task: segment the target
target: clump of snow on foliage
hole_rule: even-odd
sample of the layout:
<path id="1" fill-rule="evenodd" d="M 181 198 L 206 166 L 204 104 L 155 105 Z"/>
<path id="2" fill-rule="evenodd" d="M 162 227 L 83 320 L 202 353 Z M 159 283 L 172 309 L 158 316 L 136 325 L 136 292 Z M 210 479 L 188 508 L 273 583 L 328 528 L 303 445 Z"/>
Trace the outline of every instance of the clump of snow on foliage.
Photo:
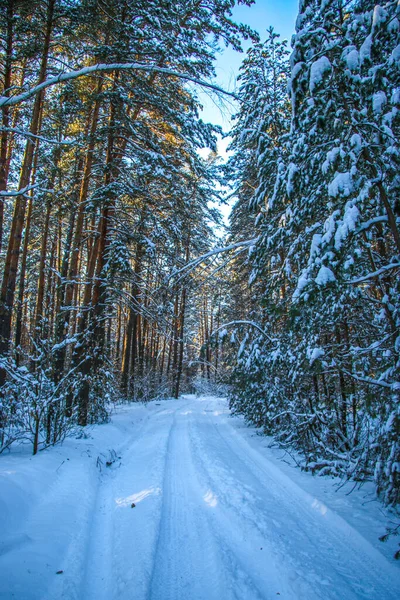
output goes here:
<path id="1" fill-rule="evenodd" d="M 327 173 L 330 167 L 336 160 L 340 153 L 340 148 L 336 147 L 328 151 L 326 155 L 326 159 L 322 165 L 322 171 L 325 175 Z"/>
<path id="2" fill-rule="evenodd" d="M 383 91 L 379 91 L 373 95 L 372 102 L 373 107 L 373 111 L 376 115 L 377 114 L 381 113 L 384 107 L 387 103 L 387 99 L 386 95 Z"/>
<path id="3" fill-rule="evenodd" d="M 372 27 L 375 28 L 379 27 L 380 25 L 384 23 L 387 18 L 388 15 L 386 10 L 381 6 L 377 4 L 374 8 L 373 14 Z"/>
<path id="4" fill-rule="evenodd" d="M 331 71 L 332 66 L 329 60 L 326 56 L 322 56 L 312 64 L 310 71 L 310 80 L 309 87 L 311 95 L 314 91 L 315 87 L 319 85 L 322 81 L 325 74 Z"/>
<path id="5" fill-rule="evenodd" d="M 352 72 L 356 71 L 359 67 L 360 62 L 359 53 L 355 46 L 350 46 L 344 49 L 342 54 L 342 58 L 346 64 L 348 69 Z"/>
<path id="6" fill-rule="evenodd" d="M 304 270 L 300 277 L 299 276 L 297 287 L 293 295 L 293 300 L 297 299 L 300 295 L 302 291 L 309 283 L 308 275 L 308 271 Z"/>
<path id="7" fill-rule="evenodd" d="M 392 51 L 391 56 L 391 58 L 389 62 L 389 64 L 393 63 L 394 62 L 400 62 L 400 44 Z"/>
<path id="8" fill-rule="evenodd" d="M 322 238 L 321 234 L 314 234 L 312 240 L 310 252 L 310 262 L 315 256 L 319 255 L 320 251 L 320 246 Z"/>
<path id="9" fill-rule="evenodd" d="M 372 35 L 369 35 L 365 40 L 360 49 L 359 55 L 361 64 L 367 59 L 370 59 L 371 55 L 372 46 L 373 38 L 372 40 Z"/>
<path id="10" fill-rule="evenodd" d="M 338 227 L 335 236 L 335 247 L 338 251 L 341 246 L 343 241 L 350 233 L 354 231 L 357 223 L 360 217 L 360 213 L 358 207 L 350 203 L 346 203 L 345 213 L 342 221 Z"/>
<path id="11" fill-rule="evenodd" d="M 341 196 L 347 197 L 352 193 L 353 189 L 353 184 L 350 171 L 343 173 L 337 173 L 334 179 L 330 182 L 328 186 L 328 190 L 329 196 L 336 198 L 336 197 Z"/>
<path id="12" fill-rule="evenodd" d="M 323 265 L 320 269 L 316 278 L 315 277 L 315 281 L 319 286 L 323 286 L 330 282 L 332 282 L 336 280 L 335 276 L 331 269 Z"/>
<path id="13" fill-rule="evenodd" d="M 335 210 L 326 220 L 324 224 L 324 234 L 322 240 L 325 244 L 330 242 L 335 232 L 336 228 L 336 221 L 338 218 L 340 214 L 340 210 Z"/>
<path id="14" fill-rule="evenodd" d="M 396 18 L 394 18 L 390 20 L 387 26 L 388 31 L 391 33 L 397 33 L 400 29 L 400 23 L 398 19 Z"/>
<path id="15" fill-rule="evenodd" d="M 295 175 L 298 170 L 297 165 L 293 163 L 290 163 L 288 167 L 288 175 L 286 188 L 289 196 L 293 193 L 294 189 L 294 185 L 293 183 Z"/>
<path id="16" fill-rule="evenodd" d="M 309 359 L 310 365 L 318 359 L 324 356 L 325 352 L 323 348 L 319 347 L 314 347 L 316 348 L 308 348 L 307 351 L 307 358 Z"/>
<path id="17" fill-rule="evenodd" d="M 350 139 L 350 144 L 353 149 L 359 152 L 361 151 L 362 147 L 362 140 L 361 136 L 357 133 L 356 133 L 352 135 Z"/>

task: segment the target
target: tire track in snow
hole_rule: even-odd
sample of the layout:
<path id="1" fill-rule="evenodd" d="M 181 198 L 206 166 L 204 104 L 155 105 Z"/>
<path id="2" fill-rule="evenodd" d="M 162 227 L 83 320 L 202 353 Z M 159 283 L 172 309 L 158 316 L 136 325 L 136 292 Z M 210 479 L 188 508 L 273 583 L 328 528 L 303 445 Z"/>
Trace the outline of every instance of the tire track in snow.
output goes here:
<path id="1" fill-rule="evenodd" d="M 41 600 L 53 600 L 61 598 L 68 600 L 109 600 L 114 597 L 115 563 L 115 499 L 118 495 L 119 482 L 126 467 L 129 469 L 138 447 L 151 435 L 159 419 L 171 415 L 171 407 L 163 407 L 151 412 L 115 450 L 117 455 L 121 457 L 121 468 L 108 470 L 104 465 L 101 474 L 93 464 L 89 476 L 96 478 L 95 485 L 88 487 L 88 495 L 81 498 L 79 487 L 69 484 L 65 486 L 69 494 L 77 492 L 77 504 L 83 502 L 77 511 L 78 520 L 73 523 L 73 534 L 68 536 L 62 563 L 56 568 L 64 570 L 63 577 L 54 577 L 46 594 Z M 162 442 L 158 449 L 159 453 L 163 451 Z M 81 481 L 84 489 L 86 482 Z M 122 478 L 128 477 L 125 472 Z"/>
<path id="2" fill-rule="evenodd" d="M 166 458 L 160 526 L 154 554 L 153 568 L 149 583 L 148 600 L 184 600 L 194 598 L 198 600 L 219 600 L 225 597 L 226 582 L 224 574 L 220 569 L 221 562 L 213 533 L 210 528 L 206 512 L 207 502 L 204 498 L 204 492 L 198 484 L 188 436 L 188 417 L 191 410 L 179 410 L 175 415 L 173 425 L 171 429 Z"/>
<path id="3" fill-rule="evenodd" d="M 301 547 L 302 540 L 307 540 L 308 544 L 302 555 L 302 561 L 297 568 L 317 586 L 327 572 L 336 576 L 332 588 L 321 588 L 321 598 L 330 598 L 339 600 L 348 599 L 393 600 L 399 597 L 393 590 L 393 580 L 399 583 L 397 570 L 353 528 L 342 518 L 303 490 L 251 446 L 227 420 L 217 428 L 220 435 L 225 441 L 230 449 L 263 486 L 263 478 L 268 476 L 274 483 L 274 490 L 279 493 L 281 510 L 287 515 L 292 511 L 297 526 L 292 534 L 295 549 Z M 294 565 L 294 553 L 289 554 L 286 550 L 285 556 L 291 556 Z M 266 493 L 271 494 L 270 489 L 264 486 Z M 400 585 L 396 586 L 400 594 Z"/>
<path id="4" fill-rule="evenodd" d="M 148 524 L 146 534 L 141 536 L 147 540 L 152 537 L 148 531 L 157 521 L 154 514 L 160 512 L 160 499 L 161 490 L 160 477 L 164 471 L 163 466 L 166 459 L 169 438 L 175 413 L 182 406 L 180 402 L 180 406 L 163 408 L 150 414 L 139 435 L 135 434 L 122 446 L 127 451 L 122 456 L 121 467 L 106 473 L 98 492 L 97 504 L 91 527 L 91 541 L 87 554 L 86 575 L 81 598 L 88 600 L 103 600 L 132 598 L 132 589 L 135 589 L 135 598 L 140 598 L 140 590 L 146 586 L 147 577 L 144 558 L 149 554 L 149 548 L 141 547 L 140 558 L 144 573 L 138 572 L 137 555 L 133 550 L 137 545 L 136 539 L 144 525 Z M 151 509 L 142 510 L 144 500 L 150 501 Z M 136 506 L 132 511 L 131 504 L 135 499 Z"/>
<path id="5" fill-rule="evenodd" d="M 316 598 L 338 600 L 357 599 L 386 600 L 397 597 L 393 594 L 393 577 L 392 568 L 380 554 L 371 547 L 372 554 L 363 552 L 366 543 L 363 539 L 363 549 L 358 542 L 358 534 L 338 516 L 331 513 L 326 516 L 317 510 L 328 512 L 323 506 L 317 503 L 312 507 L 312 498 L 306 494 L 248 444 L 236 430 L 222 419 L 221 425 L 209 412 L 204 411 L 204 416 L 193 421 L 193 441 L 200 470 L 209 483 L 224 509 L 220 514 L 220 530 L 225 531 L 226 537 L 231 537 L 232 530 L 242 531 L 243 535 L 248 535 L 253 541 L 261 535 L 264 539 L 263 547 L 266 551 L 266 546 L 274 557 L 277 570 L 286 573 L 285 579 L 291 583 L 293 598 Z M 387 586 L 381 572 L 387 573 L 388 581 L 392 578 L 392 587 Z M 253 567 L 253 560 L 249 560 L 250 572 Z M 224 518 L 227 511 L 230 518 Z"/>
<path id="6" fill-rule="evenodd" d="M 235 477 L 234 465 L 237 461 L 230 453 L 226 453 L 222 459 L 214 453 L 211 457 L 210 450 L 216 443 L 220 444 L 219 436 L 209 416 L 203 419 L 197 414 L 191 425 L 191 439 L 198 472 L 204 486 L 211 491 L 216 500 L 215 509 L 209 514 L 213 524 L 213 530 L 217 536 L 226 560 L 226 567 L 230 574 L 232 593 L 234 598 L 252 600 L 260 598 L 264 600 L 275 598 L 279 595 L 287 600 L 298 600 L 298 590 L 294 593 L 288 583 L 293 575 L 289 576 L 276 549 L 276 544 L 280 541 L 275 539 L 274 544 L 269 543 L 271 532 L 264 517 L 262 510 L 254 512 L 252 505 L 254 505 L 253 489 L 246 483 L 247 475 L 242 473 L 240 477 Z M 312 590 L 306 582 L 301 584 L 307 600 L 315 598 Z M 245 491 L 240 491 L 240 486 Z"/>

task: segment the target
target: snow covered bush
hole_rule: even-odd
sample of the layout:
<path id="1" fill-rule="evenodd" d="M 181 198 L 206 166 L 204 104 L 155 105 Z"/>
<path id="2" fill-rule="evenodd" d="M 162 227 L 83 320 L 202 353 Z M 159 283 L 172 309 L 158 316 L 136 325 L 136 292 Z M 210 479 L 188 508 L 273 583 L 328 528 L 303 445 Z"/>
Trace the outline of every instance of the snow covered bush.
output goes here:
<path id="1" fill-rule="evenodd" d="M 0 452 L 10 447 L 12 443 L 20 441 L 32 443 L 33 455 L 41 448 L 62 441 L 74 422 L 72 419 L 66 419 L 65 412 L 65 400 L 69 390 L 69 385 L 65 380 L 56 385 L 52 379 L 49 372 L 38 366 L 33 374 L 24 366 L 19 367 L 13 362 L 9 361 L 1 365 L 7 370 L 8 378 L 2 389 L 0 420 Z"/>

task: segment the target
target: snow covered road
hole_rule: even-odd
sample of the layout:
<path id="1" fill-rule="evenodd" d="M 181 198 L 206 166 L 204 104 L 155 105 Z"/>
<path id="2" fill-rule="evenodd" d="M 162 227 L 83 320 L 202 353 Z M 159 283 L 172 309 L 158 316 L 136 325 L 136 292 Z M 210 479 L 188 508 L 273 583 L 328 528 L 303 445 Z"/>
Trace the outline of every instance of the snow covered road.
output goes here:
<path id="1" fill-rule="evenodd" d="M 251 441 L 240 420 L 229 416 L 225 401 L 213 398 L 184 397 L 180 400 L 119 409 L 111 424 L 93 428 L 89 439 L 71 440 L 34 458 L 17 454 L 0 457 L 0 598 L 24 600 L 248 600 L 280 598 L 288 600 L 393 600 L 400 597 L 399 570 L 339 515 L 301 487 L 268 456 L 258 436 Z"/>

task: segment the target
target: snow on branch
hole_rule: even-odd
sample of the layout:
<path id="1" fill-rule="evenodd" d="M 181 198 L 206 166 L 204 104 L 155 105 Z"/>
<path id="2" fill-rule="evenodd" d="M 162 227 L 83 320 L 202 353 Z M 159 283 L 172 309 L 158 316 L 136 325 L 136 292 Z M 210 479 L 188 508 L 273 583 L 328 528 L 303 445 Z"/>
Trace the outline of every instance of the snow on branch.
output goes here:
<path id="1" fill-rule="evenodd" d="M 46 138 L 42 136 L 34 134 L 28 131 L 21 130 L 17 128 L 11 127 L 0 127 L 0 131 L 4 131 L 14 133 L 22 136 L 31 138 L 36 140 L 43 141 L 50 144 L 59 145 L 76 145 L 76 140 L 59 140 Z"/>
<path id="2" fill-rule="evenodd" d="M 356 232 L 357 234 L 367 230 L 374 225 L 378 224 L 379 223 L 385 223 L 389 222 L 387 216 L 379 216 L 374 218 L 373 218 L 368 221 L 364 223 L 361 223 Z"/>
<path id="3" fill-rule="evenodd" d="M 275 338 L 272 338 L 257 324 L 252 321 L 244 320 L 235 320 L 228 323 L 226 323 L 216 329 L 212 332 L 212 335 L 214 335 L 219 331 L 227 328 L 228 327 L 236 325 L 247 325 L 252 327 L 259 331 L 263 336 L 271 342 L 275 342 L 279 341 Z"/>
<path id="4" fill-rule="evenodd" d="M 222 253 L 227 252 L 239 248 L 245 249 L 249 247 L 254 246 L 258 238 L 254 238 L 249 240 L 239 242 L 223 247 L 217 247 L 189 262 L 182 268 L 173 272 L 172 274 L 167 277 L 167 281 L 175 277 L 181 273 L 192 269 L 196 267 L 207 259 Z"/>
<path id="5" fill-rule="evenodd" d="M 370 279 L 373 279 L 386 272 L 393 269 L 400 268 L 400 263 L 396 262 L 398 263 L 392 263 L 381 268 L 362 277 L 357 278 L 349 281 L 347 283 L 351 284 L 355 284 L 360 283 L 366 281 Z"/>
<path id="6" fill-rule="evenodd" d="M 384 387 L 393 391 L 396 391 L 400 390 L 400 382 L 396 381 L 392 383 L 387 382 L 383 380 L 375 379 L 369 377 L 365 377 L 359 376 L 347 370 L 343 369 L 343 373 L 356 380 L 362 382 L 382 387 Z"/>
<path id="7" fill-rule="evenodd" d="M 17 191 L 1 191 L 0 193 L 0 197 L 14 197 L 24 195 L 28 193 L 30 191 L 38 188 L 40 184 L 36 183 L 38 184 L 29 185 Z"/>
<path id="8" fill-rule="evenodd" d="M 154 73 L 159 73 L 189 81 L 196 84 L 222 94 L 236 98 L 235 94 L 228 92 L 220 87 L 211 83 L 195 77 L 191 75 L 155 65 L 148 65 L 137 63 L 116 63 L 106 64 L 100 63 L 77 70 L 68 71 L 47 79 L 41 83 L 20 94 L 13 96 L 0 96 L 0 107 L 15 105 L 25 101 L 39 93 L 46 88 L 81 77 L 90 75 L 95 73 L 99 73 L 126 70 L 133 70 Z"/>

